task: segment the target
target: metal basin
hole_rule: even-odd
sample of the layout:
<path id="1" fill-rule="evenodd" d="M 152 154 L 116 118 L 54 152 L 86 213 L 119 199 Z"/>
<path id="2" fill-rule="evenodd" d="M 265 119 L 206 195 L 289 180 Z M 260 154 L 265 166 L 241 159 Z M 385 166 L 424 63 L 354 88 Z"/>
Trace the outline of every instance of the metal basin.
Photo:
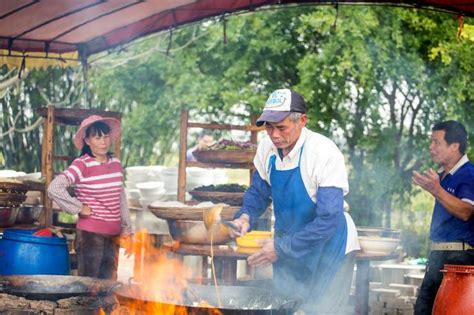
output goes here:
<path id="1" fill-rule="evenodd" d="M 19 208 L 18 215 L 17 215 L 15 223 L 18 224 L 31 224 L 37 221 L 43 210 L 43 206 L 39 205 L 24 205 Z"/>
<path id="2" fill-rule="evenodd" d="M 17 207 L 0 207 L 0 227 L 6 227 L 14 225 L 16 219 L 18 214 L 19 208 Z"/>
<path id="3" fill-rule="evenodd" d="M 211 237 L 213 244 L 221 244 L 225 243 L 231 239 L 229 230 L 224 224 L 215 224 L 208 230 L 205 226 L 203 221 L 179 220 L 167 220 L 171 237 L 175 240 L 177 240 L 183 243 L 194 244 L 211 244 Z"/>

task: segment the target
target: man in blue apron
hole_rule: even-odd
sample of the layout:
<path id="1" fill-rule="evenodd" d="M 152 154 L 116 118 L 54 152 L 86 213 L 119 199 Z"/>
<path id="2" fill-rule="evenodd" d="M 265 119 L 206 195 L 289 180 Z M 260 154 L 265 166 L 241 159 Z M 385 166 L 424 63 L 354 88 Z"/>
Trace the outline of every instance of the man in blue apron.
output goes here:
<path id="1" fill-rule="evenodd" d="M 291 89 L 280 89 L 273 92 L 267 100 L 262 114 L 257 121 L 257 126 L 265 125 L 268 136 L 259 143 L 254 162 L 256 170 L 253 175 L 252 185 L 245 194 L 242 207 L 235 217 L 234 223 L 239 226 L 243 235 L 256 226 L 256 222 L 272 200 L 275 218 L 274 238 L 266 242 L 261 250 L 248 258 L 248 264 L 255 266 L 262 266 L 273 264 L 273 277 L 276 288 L 284 289 L 285 293 L 297 295 L 304 298 L 307 312 L 312 314 L 321 309 L 321 303 L 333 303 L 327 296 L 340 296 L 342 288 L 337 292 L 327 292 L 337 273 L 347 269 L 345 277 L 351 279 L 353 264 L 348 268 L 343 268 L 346 258 L 350 252 L 359 249 L 355 225 L 349 215 L 343 211 L 344 205 L 344 195 L 348 193 L 348 181 L 343 155 L 331 140 L 306 128 L 306 103 L 301 95 Z"/>

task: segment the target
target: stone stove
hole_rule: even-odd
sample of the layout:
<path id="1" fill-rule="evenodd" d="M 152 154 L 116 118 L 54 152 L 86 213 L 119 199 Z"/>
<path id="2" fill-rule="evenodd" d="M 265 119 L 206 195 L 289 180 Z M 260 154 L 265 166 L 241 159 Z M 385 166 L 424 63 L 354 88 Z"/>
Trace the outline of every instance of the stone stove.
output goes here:
<path id="1" fill-rule="evenodd" d="M 94 297 L 80 296 L 63 299 L 55 301 L 41 300 L 32 300 L 16 296 L 3 293 L 0 293 L 0 314 L 24 315 L 41 314 L 80 315 L 99 314 L 102 309 L 105 313 L 109 313 L 120 305 L 114 296 L 98 297 Z"/>

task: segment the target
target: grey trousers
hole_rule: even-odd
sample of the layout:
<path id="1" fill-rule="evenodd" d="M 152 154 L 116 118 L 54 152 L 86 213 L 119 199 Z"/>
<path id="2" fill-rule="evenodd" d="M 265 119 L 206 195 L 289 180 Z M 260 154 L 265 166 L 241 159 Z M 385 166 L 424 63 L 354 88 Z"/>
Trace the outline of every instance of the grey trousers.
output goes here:
<path id="1" fill-rule="evenodd" d="M 120 246 L 119 243 L 119 237 L 106 235 L 80 230 L 76 230 L 75 248 L 78 260 L 78 275 L 98 278 L 103 279 L 109 279 L 116 280 L 117 278 L 118 259 Z"/>

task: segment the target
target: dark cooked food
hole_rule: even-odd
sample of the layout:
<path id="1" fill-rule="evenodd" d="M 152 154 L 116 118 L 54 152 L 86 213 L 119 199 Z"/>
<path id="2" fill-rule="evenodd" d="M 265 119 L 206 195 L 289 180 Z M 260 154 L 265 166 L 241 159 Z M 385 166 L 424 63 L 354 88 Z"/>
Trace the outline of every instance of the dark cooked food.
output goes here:
<path id="1" fill-rule="evenodd" d="M 237 141 L 225 139 L 223 139 L 218 142 L 214 144 L 213 145 L 203 149 L 204 150 L 206 151 L 223 150 L 235 151 L 240 150 L 256 150 L 257 145 L 249 141 Z"/>
<path id="2" fill-rule="evenodd" d="M 249 188 L 245 185 L 233 184 L 222 184 L 218 185 L 213 185 L 201 186 L 194 189 L 196 191 L 218 192 L 244 192 Z"/>

